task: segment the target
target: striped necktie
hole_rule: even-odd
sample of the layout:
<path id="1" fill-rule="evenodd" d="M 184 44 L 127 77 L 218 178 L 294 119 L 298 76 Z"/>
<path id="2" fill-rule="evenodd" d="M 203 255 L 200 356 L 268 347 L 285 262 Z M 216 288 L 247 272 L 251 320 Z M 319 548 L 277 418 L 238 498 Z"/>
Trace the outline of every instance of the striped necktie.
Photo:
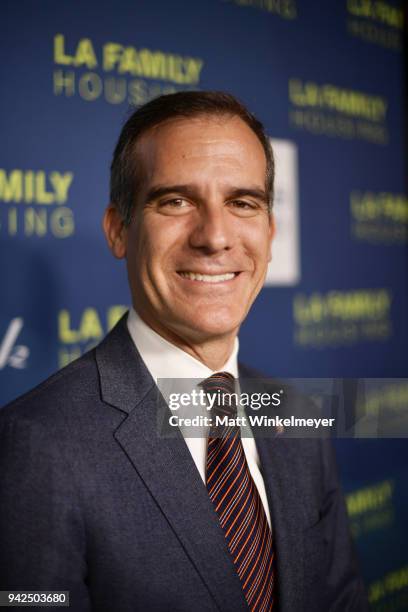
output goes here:
<path id="1" fill-rule="evenodd" d="M 229 394 L 235 393 L 234 377 L 225 371 L 213 375 L 200 384 L 208 395 L 217 394 L 212 411 L 212 424 L 208 439 L 206 467 L 206 484 L 209 495 L 219 519 L 223 531 L 250 610 L 254 612 L 269 611 L 276 605 L 275 566 L 275 557 L 271 532 L 259 493 L 250 473 L 243 448 L 239 426 L 220 423 L 217 427 L 214 417 L 237 417 L 237 404 Z"/>

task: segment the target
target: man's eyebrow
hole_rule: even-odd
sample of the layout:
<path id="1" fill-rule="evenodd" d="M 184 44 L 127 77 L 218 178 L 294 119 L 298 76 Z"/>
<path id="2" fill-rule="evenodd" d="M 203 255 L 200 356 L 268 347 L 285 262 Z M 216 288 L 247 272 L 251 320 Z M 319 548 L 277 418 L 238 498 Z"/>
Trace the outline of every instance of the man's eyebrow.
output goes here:
<path id="1" fill-rule="evenodd" d="M 152 187 L 147 193 L 146 197 L 146 201 L 149 202 L 157 199 L 163 196 L 173 193 L 177 193 L 188 196 L 197 196 L 197 190 L 193 186 L 185 184 L 180 184 L 176 185 L 169 185 Z"/>
<path id="2" fill-rule="evenodd" d="M 178 184 L 176 185 L 169 185 L 152 187 L 148 192 L 146 196 L 146 201 L 150 202 L 164 196 L 175 193 L 198 199 L 203 199 L 199 192 L 199 189 L 192 185 L 184 184 Z M 268 203 L 268 198 L 265 190 L 257 187 L 240 187 L 227 190 L 227 199 L 235 199 L 247 196 L 255 198 L 265 203 Z"/>
<path id="3" fill-rule="evenodd" d="M 260 188 L 252 187 L 244 188 L 238 188 L 234 189 L 230 192 L 229 199 L 243 197 L 248 196 L 253 197 L 262 201 L 267 204 L 268 198 L 265 190 Z"/>

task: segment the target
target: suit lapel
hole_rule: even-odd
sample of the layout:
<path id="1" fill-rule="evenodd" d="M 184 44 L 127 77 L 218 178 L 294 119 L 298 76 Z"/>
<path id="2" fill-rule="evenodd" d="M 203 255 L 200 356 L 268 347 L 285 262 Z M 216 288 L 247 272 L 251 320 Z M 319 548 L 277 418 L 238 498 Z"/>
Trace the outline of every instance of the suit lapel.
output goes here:
<path id="1" fill-rule="evenodd" d="M 291 612 L 302 609 L 303 591 L 303 540 L 301 528 L 304 523 L 303 501 L 298 494 L 299 487 L 297 480 L 299 476 L 295 466 L 299 464 L 296 454 L 296 440 L 287 438 L 283 435 L 271 437 L 271 428 L 252 427 L 260 460 L 261 472 L 264 480 L 271 516 L 272 530 L 276 556 L 279 591 L 278 595 L 280 612 Z M 241 390 L 248 393 L 268 390 L 264 388 L 260 389 L 259 382 L 251 383 L 251 379 L 259 378 L 259 374 L 255 373 L 244 366 L 239 365 Z M 262 414 L 269 416 L 274 416 L 274 408 L 262 409 Z"/>
<path id="2" fill-rule="evenodd" d="M 239 579 L 232 562 L 221 527 L 204 485 L 180 431 L 176 428 L 171 437 L 160 437 L 157 414 L 171 414 L 141 358 L 129 335 L 125 316 L 96 349 L 96 357 L 100 375 L 102 399 L 107 403 L 129 414 L 113 435 L 127 456 L 174 531 L 186 553 L 197 570 L 219 609 L 233 612 L 247 609 Z"/>
<path id="3" fill-rule="evenodd" d="M 262 468 L 262 472 L 267 491 L 268 500 L 271 512 L 271 518 L 277 561 L 277 570 L 279 589 L 279 608 L 281 612 L 289 612 L 302 609 L 303 589 L 303 541 L 300 527 L 303 523 L 301 505 L 302 501 L 297 494 L 297 487 L 296 478 L 290 474 L 290 465 L 295 466 L 296 458 L 291 456 L 293 451 L 289 440 L 278 438 L 271 440 L 264 438 L 258 438 L 256 442 Z"/>

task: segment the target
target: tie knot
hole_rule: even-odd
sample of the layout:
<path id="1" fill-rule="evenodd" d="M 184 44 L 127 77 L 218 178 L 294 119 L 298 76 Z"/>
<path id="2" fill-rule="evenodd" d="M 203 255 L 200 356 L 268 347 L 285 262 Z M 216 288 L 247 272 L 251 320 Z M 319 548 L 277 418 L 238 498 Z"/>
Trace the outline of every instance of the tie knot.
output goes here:
<path id="1" fill-rule="evenodd" d="M 210 396 L 215 396 L 215 400 L 212 401 L 213 412 L 231 416 L 235 415 L 237 411 L 237 395 L 235 389 L 235 378 L 230 373 L 222 371 L 224 372 L 218 372 L 205 379 L 201 384 L 206 394 Z"/>
<path id="2" fill-rule="evenodd" d="M 233 375 L 225 371 L 217 372 L 212 375 L 203 381 L 201 384 L 207 393 L 215 393 L 218 391 L 224 391 L 227 393 L 233 393 L 235 390 L 235 379 Z"/>

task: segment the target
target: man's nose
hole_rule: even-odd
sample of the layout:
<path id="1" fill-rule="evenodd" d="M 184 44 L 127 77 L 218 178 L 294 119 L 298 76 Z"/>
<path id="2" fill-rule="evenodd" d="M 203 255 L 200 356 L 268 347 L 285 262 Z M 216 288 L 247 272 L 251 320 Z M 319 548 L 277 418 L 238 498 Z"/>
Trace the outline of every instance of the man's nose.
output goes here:
<path id="1" fill-rule="evenodd" d="M 190 245 L 195 248 L 200 248 L 208 252 L 213 253 L 223 250 L 229 250 L 233 245 L 234 240 L 233 229 L 231 218 L 225 206 L 220 207 L 204 208 L 198 211 L 196 216 L 195 223 L 190 235 Z"/>

